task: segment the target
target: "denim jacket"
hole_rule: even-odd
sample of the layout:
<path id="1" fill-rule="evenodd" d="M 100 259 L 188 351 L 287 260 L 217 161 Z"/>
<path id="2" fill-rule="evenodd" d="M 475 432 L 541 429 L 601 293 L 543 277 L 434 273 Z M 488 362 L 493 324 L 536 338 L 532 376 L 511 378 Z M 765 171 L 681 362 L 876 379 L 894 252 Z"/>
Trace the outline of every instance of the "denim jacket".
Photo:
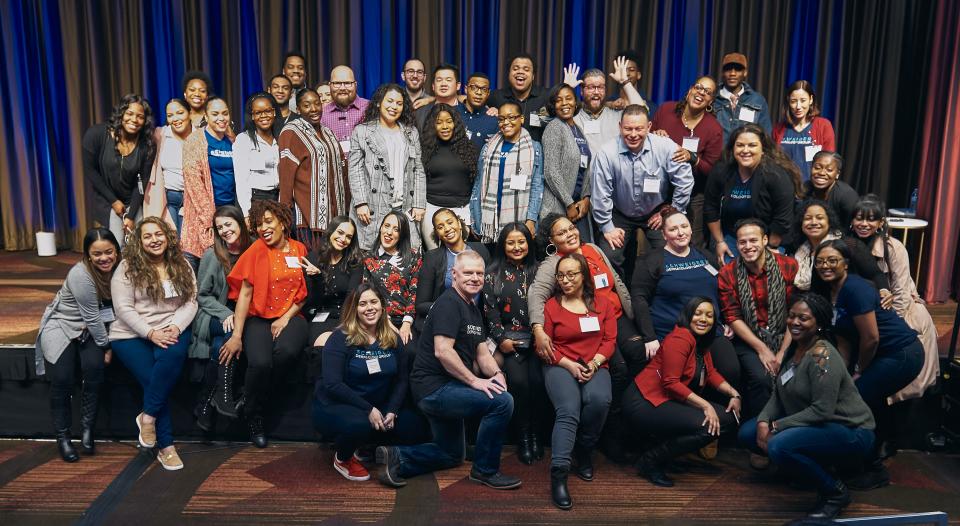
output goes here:
<path id="1" fill-rule="evenodd" d="M 738 119 L 740 108 L 745 107 L 752 109 L 756 114 L 754 123 L 762 127 L 768 135 L 772 134 L 772 123 L 767 102 L 761 94 L 753 90 L 745 81 L 742 85 L 744 89 L 739 99 L 735 115 L 729 101 L 718 94 L 713 103 L 715 115 L 723 130 L 723 140 L 725 146 L 730 134 L 739 127 L 748 122 Z"/>

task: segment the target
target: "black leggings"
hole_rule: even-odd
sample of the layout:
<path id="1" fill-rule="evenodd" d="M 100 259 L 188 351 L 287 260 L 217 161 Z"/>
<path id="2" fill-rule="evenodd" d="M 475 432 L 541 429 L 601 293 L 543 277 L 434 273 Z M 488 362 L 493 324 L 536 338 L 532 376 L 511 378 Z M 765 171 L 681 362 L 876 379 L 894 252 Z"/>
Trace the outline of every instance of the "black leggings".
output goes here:
<path id="1" fill-rule="evenodd" d="M 244 326 L 242 340 L 243 350 L 247 359 L 247 366 L 244 389 L 245 403 L 245 410 L 248 415 L 261 415 L 264 403 L 272 381 L 295 363 L 297 358 L 307 345 L 308 329 L 306 320 L 301 316 L 293 316 L 276 340 L 273 339 L 270 328 L 274 320 L 255 317 L 248 317 Z"/>
<path id="2" fill-rule="evenodd" d="M 702 425 L 705 418 L 703 410 L 674 400 L 669 400 L 656 407 L 642 396 L 638 387 L 633 382 L 627 389 L 623 396 L 622 405 L 622 414 L 633 431 L 648 435 L 653 435 L 661 439 L 668 439 L 680 436 L 693 435 L 705 432 L 706 428 Z M 718 415 L 722 433 L 736 428 L 736 423 L 733 414 L 725 412 L 725 407 L 714 402 L 710 402 Z"/>
<path id="3" fill-rule="evenodd" d="M 58 359 L 55 364 L 45 360 L 46 376 L 51 383 L 51 395 L 69 399 L 73 392 L 75 385 L 75 375 L 78 358 L 79 360 L 84 388 L 96 388 L 103 382 L 104 374 L 104 350 L 98 347 L 91 337 L 82 343 L 75 339 L 70 342 Z"/>
<path id="4" fill-rule="evenodd" d="M 544 383 L 541 360 L 531 352 L 519 355 L 513 354 L 503 356 L 504 360 L 503 369 L 507 379 L 508 390 L 514 398 L 514 409 L 513 418 L 520 428 L 532 425 L 536 430 L 541 416 L 548 413 L 548 409 L 545 403 L 547 398 Z"/>

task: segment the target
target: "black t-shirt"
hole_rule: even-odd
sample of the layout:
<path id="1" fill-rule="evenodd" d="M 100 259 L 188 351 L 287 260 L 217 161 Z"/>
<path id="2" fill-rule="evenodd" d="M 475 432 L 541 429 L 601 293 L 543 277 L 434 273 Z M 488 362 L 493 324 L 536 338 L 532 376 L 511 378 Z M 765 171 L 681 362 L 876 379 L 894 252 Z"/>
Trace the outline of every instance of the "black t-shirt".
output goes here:
<path id="1" fill-rule="evenodd" d="M 478 345 L 485 340 L 482 315 L 479 306 L 473 302 L 468 302 L 461 297 L 453 287 L 444 291 L 432 305 L 419 340 L 419 345 L 410 379 L 411 389 L 415 398 L 419 401 L 454 379 L 446 370 L 435 355 L 434 336 L 438 335 L 454 338 L 454 349 L 466 368 L 472 370 Z"/>

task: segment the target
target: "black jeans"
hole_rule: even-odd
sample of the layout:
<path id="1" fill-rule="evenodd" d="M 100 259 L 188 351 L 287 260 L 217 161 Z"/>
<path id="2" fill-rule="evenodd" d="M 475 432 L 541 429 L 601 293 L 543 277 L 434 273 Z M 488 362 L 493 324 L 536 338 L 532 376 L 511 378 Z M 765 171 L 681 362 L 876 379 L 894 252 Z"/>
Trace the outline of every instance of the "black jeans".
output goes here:
<path id="1" fill-rule="evenodd" d="M 765 368 L 756 351 L 739 338 L 734 338 L 733 345 L 740 365 L 741 379 L 743 386 L 741 393 L 743 397 L 743 413 L 742 417 L 744 420 L 756 417 L 771 397 L 773 388 L 773 378 Z"/>
<path id="2" fill-rule="evenodd" d="M 682 436 L 699 434 L 705 431 L 703 424 L 705 416 L 703 410 L 679 401 L 669 400 L 656 407 L 645 398 L 635 383 L 627 388 L 622 401 L 622 413 L 632 431 L 655 436 L 660 439 L 668 439 Z M 722 433 L 736 428 L 736 422 L 732 413 L 725 412 L 725 406 L 710 401 L 719 418 Z"/>
<path id="3" fill-rule="evenodd" d="M 514 420 L 521 429 L 530 426 L 537 431 L 539 421 L 548 410 L 545 403 L 546 399 L 546 394 L 542 369 L 542 362 L 532 351 L 521 354 L 504 355 L 503 369 L 507 379 L 509 393 L 514 397 Z"/>
<path id="4" fill-rule="evenodd" d="M 646 223 L 654 213 L 658 213 L 659 208 L 653 213 L 637 218 L 628 217 L 614 208 L 612 214 L 612 221 L 615 228 L 621 228 L 625 231 L 624 238 L 624 244 L 618 249 L 613 249 L 602 234 L 597 238 L 598 244 L 610 260 L 615 269 L 626 284 L 631 282 L 638 251 L 637 230 L 643 231 L 650 249 L 660 248 L 666 245 L 660 230 L 650 228 Z"/>
<path id="5" fill-rule="evenodd" d="M 307 344 L 308 329 L 306 320 L 301 316 L 294 316 L 280 333 L 277 339 L 273 339 L 270 328 L 274 320 L 255 317 L 248 317 L 245 324 L 242 339 L 243 350 L 247 359 L 247 366 L 244 389 L 245 403 L 245 410 L 248 415 L 261 415 L 264 403 L 273 380 L 280 376 L 283 372 L 296 362 L 298 356 L 305 348 Z"/>
<path id="6" fill-rule="evenodd" d="M 422 415 L 411 408 L 401 408 L 396 415 L 395 426 L 392 430 L 384 432 L 374 430 L 369 421 L 367 412 L 353 405 L 341 404 L 329 404 L 325 405 L 314 402 L 313 419 L 315 428 L 327 439 L 333 440 L 338 460 L 347 461 L 360 446 L 371 444 L 409 445 L 419 443 L 428 439 L 428 422 Z M 386 407 L 379 407 L 385 418 Z"/>
<path id="7" fill-rule="evenodd" d="M 64 409 L 60 412 L 53 410 L 54 426 L 59 430 L 69 429 L 71 425 L 70 414 L 70 403 L 75 387 L 75 376 L 78 359 L 80 364 L 83 389 L 97 391 L 102 384 L 104 377 L 104 351 L 95 344 L 93 337 L 88 337 L 85 342 L 81 342 L 77 339 L 71 340 L 55 364 L 45 360 L 46 376 L 50 383 L 51 408 L 60 407 Z"/>

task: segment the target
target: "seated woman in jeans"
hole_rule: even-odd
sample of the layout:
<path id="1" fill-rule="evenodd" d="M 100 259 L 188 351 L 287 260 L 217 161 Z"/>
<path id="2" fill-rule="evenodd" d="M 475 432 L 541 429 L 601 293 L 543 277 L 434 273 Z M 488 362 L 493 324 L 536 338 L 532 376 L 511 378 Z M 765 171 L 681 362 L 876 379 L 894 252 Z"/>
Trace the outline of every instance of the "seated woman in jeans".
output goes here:
<path id="1" fill-rule="evenodd" d="M 644 453 L 637 462 L 638 473 L 656 486 L 671 487 L 675 484 L 664 472 L 665 465 L 678 456 L 695 451 L 714 441 L 723 432 L 735 429 L 741 406 L 740 395 L 714 367 L 712 346 L 718 340 L 723 340 L 723 336 L 716 337 L 715 324 L 717 313 L 714 299 L 703 296 L 695 296 L 689 300 L 680 312 L 674 329 L 663 340 L 662 346 L 649 365 L 638 374 L 623 396 L 623 414 L 636 432 L 655 435 L 660 439 L 658 444 Z M 715 391 L 730 398 L 725 407 L 705 398 L 705 389 L 708 385 Z"/>
<path id="2" fill-rule="evenodd" d="M 808 515 L 814 518 L 831 519 L 850 503 L 851 498 L 844 483 L 835 479 L 827 468 L 832 464 L 867 457 L 874 443 L 874 418 L 846 370 L 843 358 L 831 342 L 831 305 L 823 296 L 805 292 L 791 300 L 786 324 L 792 341 L 776 379 L 772 396 L 757 418 L 744 423 L 739 432 L 739 443 L 757 452 L 765 452 L 773 463 L 815 483 L 819 492 L 818 506 Z"/>
<path id="3" fill-rule="evenodd" d="M 362 284 L 346 298 L 340 325 L 327 340 L 323 354 L 323 375 L 316 385 L 313 416 L 316 429 L 335 443 L 334 469 L 350 481 L 367 481 L 370 474 L 354 454 L 359 446 L 373 442 L 413 442 L 427 425 L 421 416 L 410 409 L 402 408 L 408 386 L 408 359 L 398 336 L 385 313 L 385 301 L 376 288 L 369 284 Z"/>
<path id="4" fill-rule="evenodd" d="M 571 455 L 575 453 L 578 465 L 576 475 L 586 481 L 592 481 L 594 473 L 590 456 L 599 439 L 612 400 L 610 372 L 606 363 L 614 353 L 617 330 L 617 320 L 614 305 L 603 296 L 595 295 L 587 261 L 581 254 L 570 253 L 560 258 L 556 268 L 557 289 L 544 308 L 544 331 L 553 343 L 553 350 L 544 367 L 544 376 L 547 392 L 556 409 L 556 418 L 552 436 L 551 487 L 553 503 L 562 510 L 573 507 L 567 487 L 567 479 L 571 466 Z"/>

